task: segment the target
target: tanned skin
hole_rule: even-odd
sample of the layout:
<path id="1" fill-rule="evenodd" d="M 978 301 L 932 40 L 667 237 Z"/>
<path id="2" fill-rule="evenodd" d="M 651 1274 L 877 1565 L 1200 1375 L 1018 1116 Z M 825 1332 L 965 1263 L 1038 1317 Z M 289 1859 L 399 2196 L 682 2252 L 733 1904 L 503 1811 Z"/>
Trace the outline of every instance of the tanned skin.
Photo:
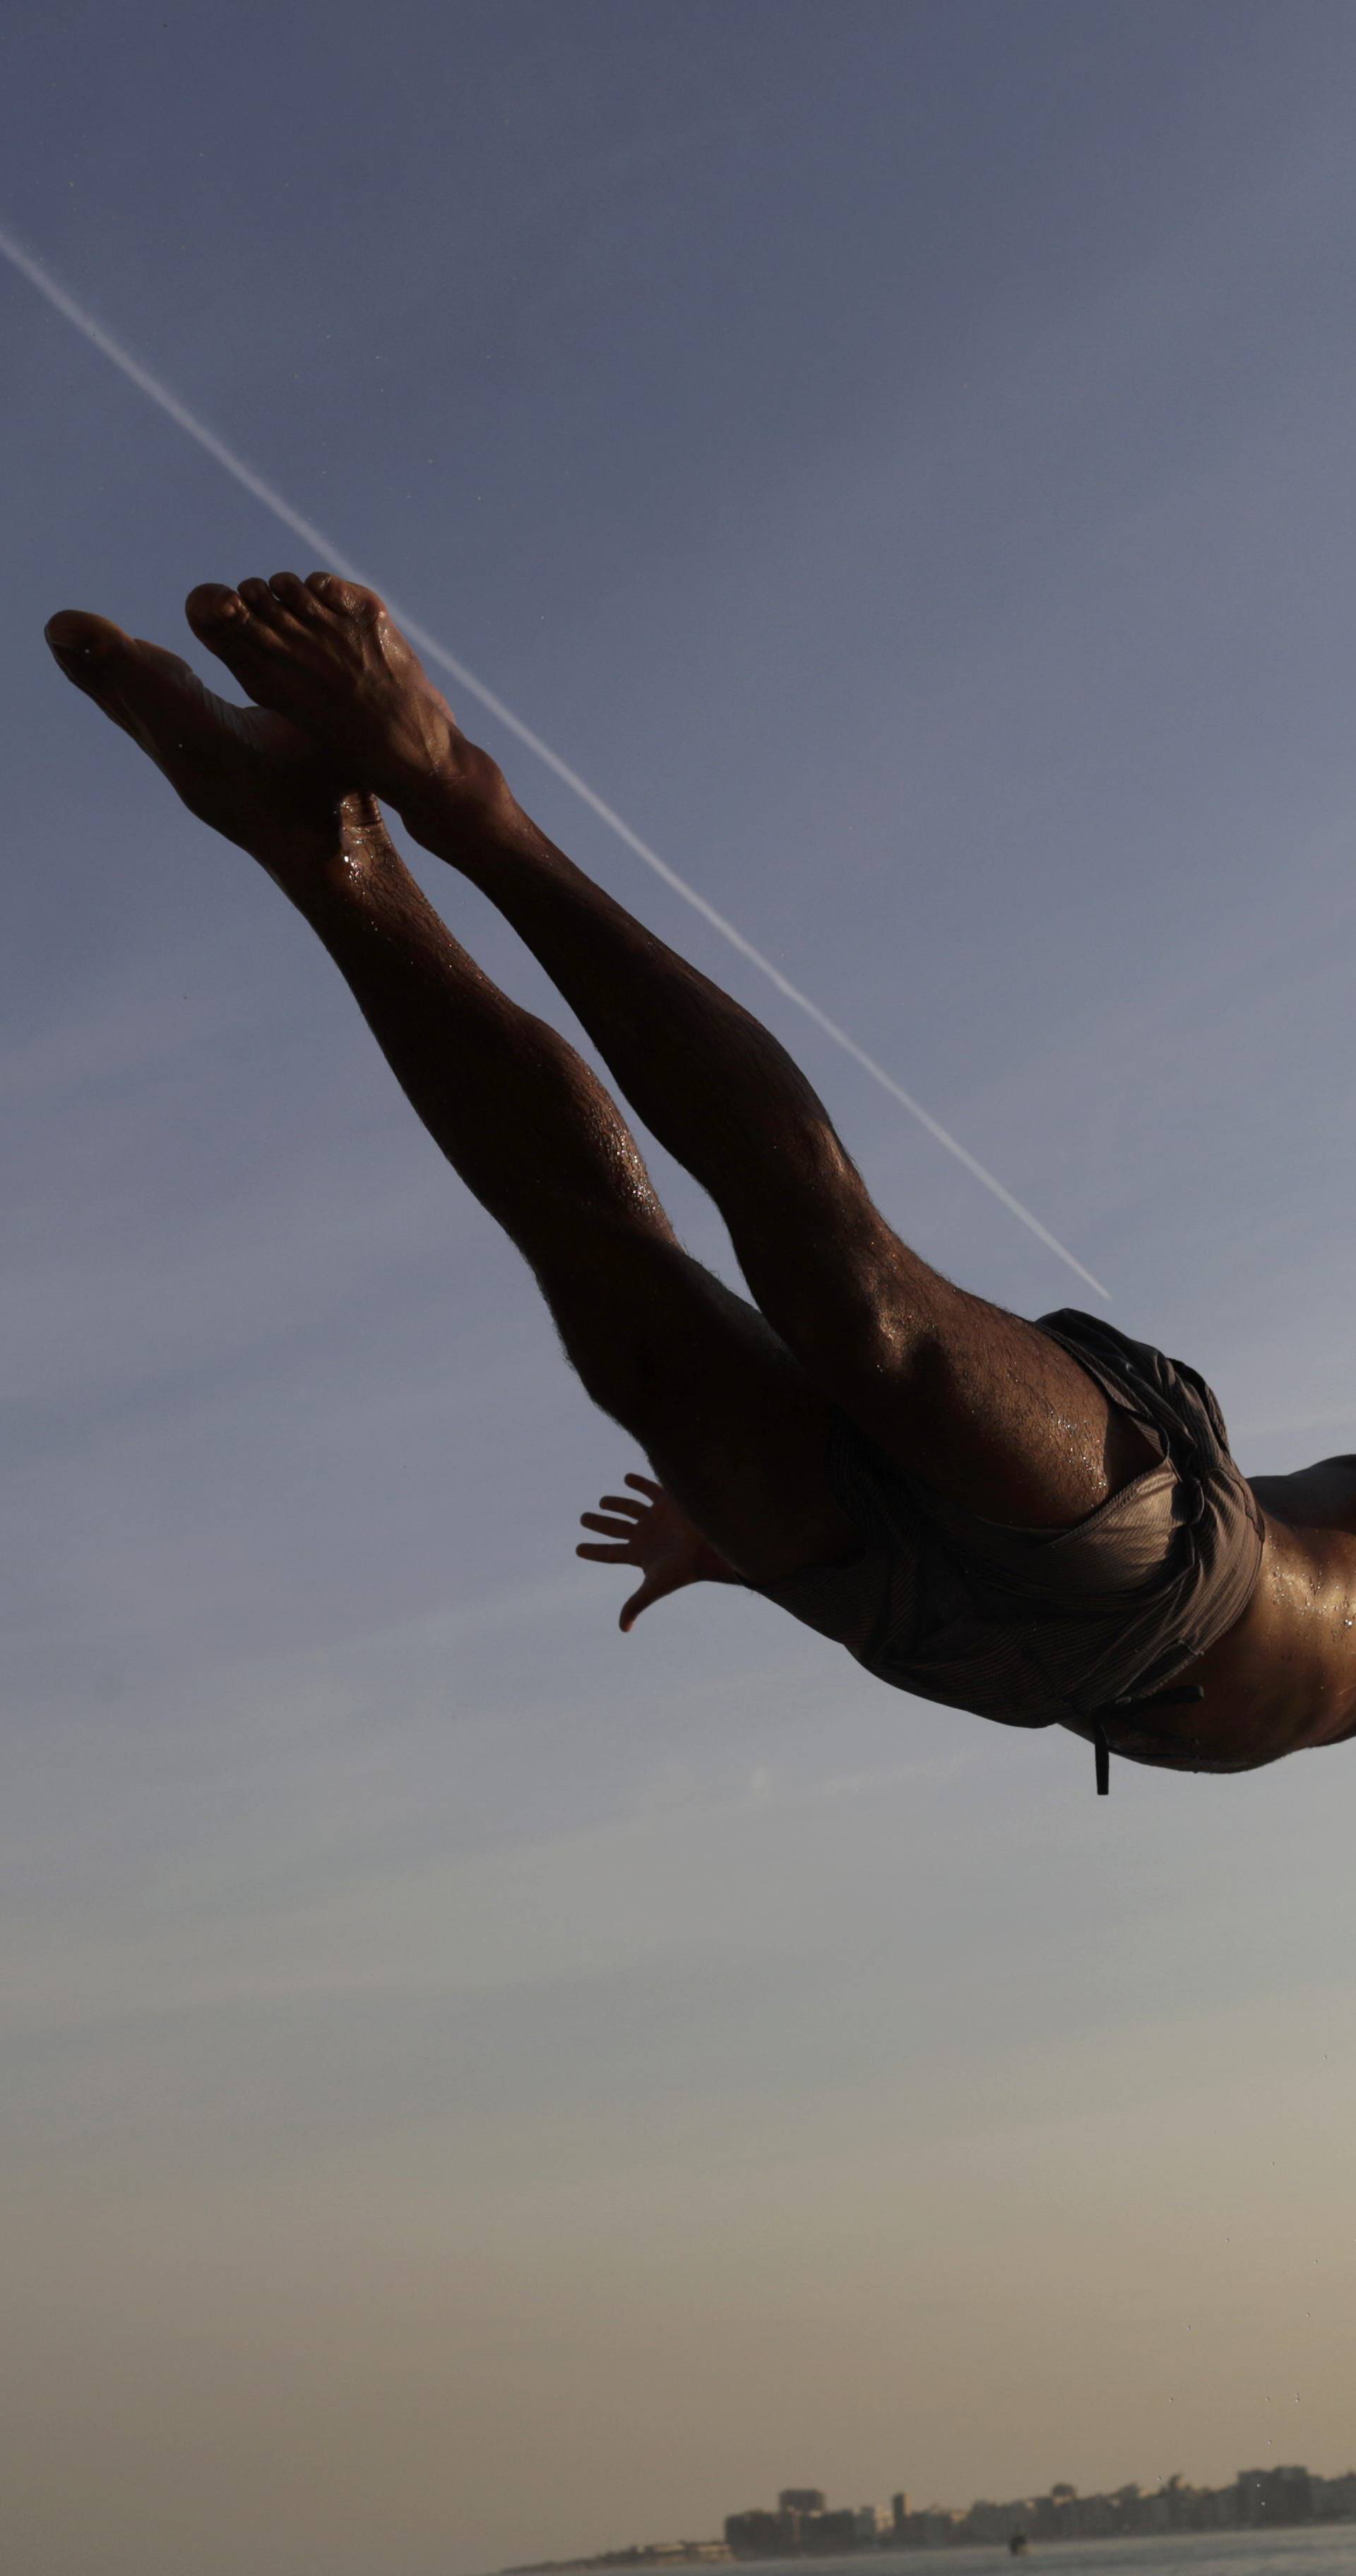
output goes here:
<path id="1" fill-rule="evenodd" d="M 1074 1525 L 1157 1460 L 1156 1446 L 1073 1359 L 1033 1326 L 945 1281 L 888 1227 L 804 1076 L 769 1031 L 596 887 L 526 815 L 491 756 L 468 740 L 376 594 L 335 576 L 284 574 L 191 592 L 188 624 L 254 703 L 245 709 L 212 695 L 182 660 L 86 612 L 62 611 L 45 630 L 61 669 L 157 763 L 190 811 L 253 857 L 319 934 L 413 1105 L 456 1170 L 529 1261 L 586 1391 L 639 1442 L 654 1471 L 582 1518 L 600 1537 L 577 1553 L 642 1571 L 620 1622 L 697 1579 L 764 1582 L 859 1553 L 862 1541 L 831 1495 L 827 1443 L 835 1403 L 923 1482 L 986 1518 L 1045 1529 Z M 1356 1459 L 1252 1481 L 1266 1530 L 1261 1580 L 1237 1626 L 1178 1678 L 1206 1689 L 1191 1711 L 1155 1710 L 1167 1763 L 1251 1768 L 1356 1731 Z M 754 1303 L 738 1298 L 680 1247 L 617 1104 L 566 1041 L 497 990 L 453 937 L 395 853 L 378 799 L 395 809 L 414 838 L 477 886 L 519 932 L 586 1030 L 638 1118 L 709 1192 L 723 1216 Z"/>

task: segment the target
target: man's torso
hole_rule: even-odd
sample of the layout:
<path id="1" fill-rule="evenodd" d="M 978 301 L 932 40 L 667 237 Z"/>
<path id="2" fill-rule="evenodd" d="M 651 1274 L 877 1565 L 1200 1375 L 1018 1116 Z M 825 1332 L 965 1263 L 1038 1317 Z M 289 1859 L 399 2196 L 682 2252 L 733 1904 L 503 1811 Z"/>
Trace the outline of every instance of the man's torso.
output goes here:
<path id="1" fill-rule="evenodd" d="M 1341 1458 L 1286 1476 L 1248 1478 L 1264 1520 L 1264 1545 L 1260 1574 L 1248 1607 L 1232 1628 L 1177 1676 L 1175 1687 L 1200 1686 L 1205 1696 L 1192 1706 L 1151 1711 L 1152 1733 L 1141 1750 L 1128 1733 L 1123 1747 L 1133 1758 L 1154 1761 L 1153 1739 L 1162 1739 L 1170 1767 L 1177 1767 L 1168 1746 L 1198 1749 L 1203 1767 L 1255 1768 L 1297 1750 L 1337 1742 L 1356 1731 L 1356 1458 Z M 1092 1730 L 1077 1725 L 1072 1730 L 1092 1741 Z"/>

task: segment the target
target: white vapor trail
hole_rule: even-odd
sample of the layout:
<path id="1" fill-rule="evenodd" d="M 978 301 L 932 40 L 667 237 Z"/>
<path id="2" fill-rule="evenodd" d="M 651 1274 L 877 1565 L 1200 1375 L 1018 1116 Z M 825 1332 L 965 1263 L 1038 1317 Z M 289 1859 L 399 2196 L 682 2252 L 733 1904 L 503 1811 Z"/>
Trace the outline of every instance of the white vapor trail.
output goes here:
<path id="1" fill-rule="evenodd" d="M 1014 1195 L 813 1001 L 796 987 L 726 918 L 649 847 L 548 745 L 441 643 L 383 592 L 397 623 L 425 657 L 441 667 L 571 789 L 660 878 L 860 1066 L 988 1190 L 1102 1298 L 1111 1294 Z M 0 254 L 59 313 L 157 407 L 298 538 L 324 567 L 372 588 L 378 585 L 259 475 L 149 371 L 115 340 L 6 229 L 0 226 Z"/>

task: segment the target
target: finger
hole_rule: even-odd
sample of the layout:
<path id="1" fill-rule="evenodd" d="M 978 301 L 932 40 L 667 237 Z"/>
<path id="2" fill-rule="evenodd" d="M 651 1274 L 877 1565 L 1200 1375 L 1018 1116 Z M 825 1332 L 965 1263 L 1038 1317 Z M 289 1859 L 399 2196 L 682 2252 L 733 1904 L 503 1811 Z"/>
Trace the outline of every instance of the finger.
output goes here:
<path id="1" fill-rule="evenodd" d="M 624 1477 L 625 1482 L 640 1489 L 657 1499 L 663 1497 L 665 1489 L 659 1484 L 638 1474 L 629 1473 Z"/>
<path id="2" fill-rule="evenodd" d="M 644 1517 L 644 1509 L 633 1497 L 616 1495 L 606 1495 L 600 1498 L 599 1508 L 623 1514 L 633 1521 L 637 1521 Z"/>
<path id="3" fill-rule="evenodd" d="M 619 1624 L 623 1632 L 628 1631 L 642 1611 L 655 1601 L 666 1596 L 667 1586 L 652 1576 L 647 1576 L 635 1593 L 628 1598 L 620 1615 Z"/>
<path id="4" fill-rule="evenodd" d="M 632 1563 L 629 1550 L 623 1547 L 609 1547 L 591 1543 L 578 1543 L 575 1553 L 580 1557 L 603 1563 Z"/>
<path id="5" fill-rule="evenodd" d="M 629 1543 L 634 1537 L 635 1533 L 632 1525 L 597 1514 L 585 1513 L 580 1515 L 580 1525 L 587 1529 L 595 1530 L 610 1538 L 624 1540 Z"/>

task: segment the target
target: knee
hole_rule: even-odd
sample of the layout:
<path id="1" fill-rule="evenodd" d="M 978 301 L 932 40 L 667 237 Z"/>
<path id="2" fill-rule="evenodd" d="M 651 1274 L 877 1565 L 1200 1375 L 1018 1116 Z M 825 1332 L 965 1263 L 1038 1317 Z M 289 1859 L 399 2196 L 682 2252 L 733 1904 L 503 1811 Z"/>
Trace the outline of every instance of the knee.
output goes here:
<path id="1" fill-rule="evenodd" d="M 927 1269 L 901 1246 L 881 1238 L 874 1228 L 846 1226 L 841 1230 L 806 1229 L 758 1300 L 782 1336 L 813 1374 L 834 1366 L 859 1377 L 884 1372 L 895 1375 L 913 1362 L 927 1343 L 933 1320 Z"/>

